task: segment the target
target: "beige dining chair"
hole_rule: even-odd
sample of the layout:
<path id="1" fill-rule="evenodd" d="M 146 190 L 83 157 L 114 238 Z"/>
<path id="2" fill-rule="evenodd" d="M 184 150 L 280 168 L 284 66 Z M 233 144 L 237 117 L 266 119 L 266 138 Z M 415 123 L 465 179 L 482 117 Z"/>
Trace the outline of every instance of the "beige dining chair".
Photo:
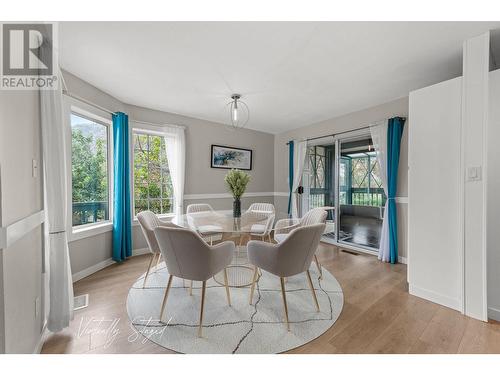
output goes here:
<path id="1" fill-rule="evenodd" d="M 206 281 L 223 270 L 227 301 L 229 306 L 231 305 L 230 293 L 226 268 L 231 262 L 235 248 L 235 244 L 229 240 L 212 246 L 208 245 L 198 233 L 189 229 L 182 228 L 162 227 L 157 227 L 154 231 L 162 254 L 166 262 L 167 269 L 170 275 L 168 281 L 161 307 L 160 316 L 160 321 L 162 321 L 173 277 L 202 282 L 202 288 L 200 314 L 198 332 L 198 336 L 202 337 L 202 329 L 206 287 Z"/>
<path id="2" fill-rule="evenodd" d="M 284 241 L 292 230 L 298 227 L 302 227 L 317 224 L 326 223 L 327 213 L 323 208 L 314 208 L 307 212 L 298 222 L 293 219 L 284 219 L 278 220 L 275 226 L 274 231 L 274 240 L 279 243 Z M 320 264 L 316 254 L 314 254 L 314 260 L 318 269 L 320 275 L 320 279 L 322 279 L 322 268 Z"/>
<path id="3" fill-rule="evenodd" d="M 250 231 L 250 235 L 260 237 L 264 242 L 266 239 L 271 243 L 271 230 L 272 232 L 275 216 L 275 208 L 273 204 L 269 203 L 252 203 L 249 208 L 244 214 L 246 216 L 252 215 L 254 220 L 258 221 L 258 223 L 252 224 Z"/>
<path id="4" fill-rule="evenodd" d="M 212 246 L 214 237 L 218 237 L 221 235 L 222 227 L 212 224 L 207 224 L 205 225 L 193 226 L 192 230 L 196 230 L 207 242 L 209 242 Z M 190 214 L 207 212 L 208 213 L 215 213 L 212 207 L 208 204 L 204 203 L 198 204 L 191 204 L 187 206 L 186 213 L 188 215 Z M 189 215 L 188 220 L 189 222 Z"/>
<path id="5" fill-rule="evenodd" d="M 163 222 L 151 211 L 147 210 L 141 212 L 137 214 L 137 218 L 147 243 L 149 249 L 151 253 L 151 257 L 146 273 L 143 284 L 143 288 L 145 287 L 152 265 L 156 258 L 156 267 L 160 262 L 161 256 L 161 252 L 156 238 L 154 233 L 154 229 L 160 226 L 177 227 L 174 223 Z"/>
<path id="6" fill-rule="evenodd" d="M 282 296 L 287 327 L 287 330 L 290 330 L 287 301 L 286 302 L 285 278 L 290 277 L 305 272 L 307 277 L 317 311 L 319 312 L 320 308 L 311 278 L 309 270 L 310 264 L 318 246 L 326 225 L 324 223 L 300 227 L 292 230 L 283 242 L 276 244 L 272 244 L 260 241 L 251 241 L 247 244 L 249 261 L 254 267 L 254 274 L 250 292 L 250 296 L 249 303 L 252 304 L 253 296 L 259 268 L 279 277 L 281 285 Z"/>

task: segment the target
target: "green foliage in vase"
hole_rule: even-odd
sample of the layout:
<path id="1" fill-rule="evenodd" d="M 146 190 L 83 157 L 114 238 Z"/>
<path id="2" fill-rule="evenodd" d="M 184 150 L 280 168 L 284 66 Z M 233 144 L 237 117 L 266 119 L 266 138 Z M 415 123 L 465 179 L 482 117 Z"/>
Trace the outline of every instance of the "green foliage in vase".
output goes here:
<path id="1" fill-rule="evenodd" d="M 251 176 L 243 171 L 236 169 L 231 169 L 225 176 L 224 180 L 230 191 L 235 199 L 239 199 L 243 195 L 250 180 Z"/>

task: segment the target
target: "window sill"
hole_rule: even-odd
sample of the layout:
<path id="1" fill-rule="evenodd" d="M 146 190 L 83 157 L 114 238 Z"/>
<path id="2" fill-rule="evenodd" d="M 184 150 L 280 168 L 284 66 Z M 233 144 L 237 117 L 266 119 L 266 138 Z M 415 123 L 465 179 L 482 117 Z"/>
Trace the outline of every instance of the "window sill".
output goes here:
<path id="1" fill-rule="evenodd" d="M 73 228 L 68 242 L 72 242 L 104 233 L 111 231 L 113 227 L 113 223 L 109 221 L 104 222 L 96 224 L 83 227 L 84 228 Z"/>
<path id="2" fill-rule="evenodd" d="M 104 233 L 112 231 L 113 223 L 109 221 L 98 223 L 99 224 L 90 225 L 80 228 L 77 227 L 72 229 L 68 240 L 70 243 L 76 241 L 86 238 L 98 235 Z M 170 222 L 173 217 L 175 217 L 175 213 L 170 213 L 172 214 L 157 215 L 161 221 Z M 139 222 L 135 216 L 132 222 L 132 226 L 139 226 Z"/>

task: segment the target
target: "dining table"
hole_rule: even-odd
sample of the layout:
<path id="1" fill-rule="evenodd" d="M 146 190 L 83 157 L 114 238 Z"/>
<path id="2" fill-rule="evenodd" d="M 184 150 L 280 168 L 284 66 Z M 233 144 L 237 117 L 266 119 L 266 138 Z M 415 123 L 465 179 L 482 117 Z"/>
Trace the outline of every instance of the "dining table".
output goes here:
<path id="1" fill-rule="evenodd" d="M 285 230 L 288 225 L 291 229 L 299 223 L 299 219 L 290 218 L 288 213 L 264 211 L 245 211 L 239 217 L 235 217 L 232 210 L 213 210 L 177 215 L 173 218 L 172 223 L 182 227 L 191 229 L 197 232 L 210 243 L 215 239 L 219 241 L 231 240 L 235 242 L 236 249 L 232 262 L 227 268 L 228 280 L 229 286 L 234 287 L 245 287 L 251 285 L 254 272 L 253 266 L 249 263 L 245 240 L 253 239 L 274 242 L 272 234 L 267 235 L 263 235 L 264 230 L 268 229 L 272 232 L 274 225 L 278 220 L 286 219 L 286 223 L 285 228 L 281 227 L 280 230 Z M 220 284 L 224 285 L 223 273 L 214 276 L 215 281 Z"/>

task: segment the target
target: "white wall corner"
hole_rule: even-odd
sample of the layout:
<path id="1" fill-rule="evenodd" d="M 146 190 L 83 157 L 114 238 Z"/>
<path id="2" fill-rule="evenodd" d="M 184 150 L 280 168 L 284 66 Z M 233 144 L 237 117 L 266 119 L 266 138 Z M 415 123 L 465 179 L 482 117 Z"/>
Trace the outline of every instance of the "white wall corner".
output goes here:
<path id="1" fill-rule="evenodd" d="M 6 228 L 2 227 L 0 227 L 0 249 L 3 249 L 7 247 L 7 239 Z"/>
<path id="2" fill-rule="evenodd" d="M 464 41 L 463 52 L 462 120 L 462 171 L 464 178 L 463 199 L 464 205 L 463 210 L 464 214 L 463 225 L 464 231 L 462 265 L 463 283 L 463 310 L 466 315 L 486 322 L 488 317 L 487 304 L 487 247 L 486 229 L 487 197 L 486 193 L 487 179 L 487 133 L 489 102 L 489 70 L 490 36 L 488 32 Z M 471 179 L 468 171 L 477 167 L 482 171 L 480 179 Z"/>

